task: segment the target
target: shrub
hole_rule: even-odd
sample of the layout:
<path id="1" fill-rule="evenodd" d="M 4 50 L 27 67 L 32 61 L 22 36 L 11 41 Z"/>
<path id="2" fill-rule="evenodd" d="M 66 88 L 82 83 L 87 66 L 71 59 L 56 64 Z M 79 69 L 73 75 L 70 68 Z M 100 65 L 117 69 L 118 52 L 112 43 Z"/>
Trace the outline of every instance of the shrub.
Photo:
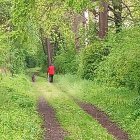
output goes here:
<path id="1" fill-rule="evenodd" d="M 96 71 L 97 73 L 96 77 L 96 81 L 100 83 L 106 83 L 107 85 L 116 86 L 125 86 L 130 88 L 131 89 L 135 89 L 140 92 L 140 45 L 140 41 L 138 38 L 140 35 L 140 29 L 138 28 L 133 28 L 135 29 L 130 29 L 126 31 L 124 31 L 120 34 L 118 36 L 120 40 L 118 41 L 117 37 L 115 42 L 112 42 L 113 48 L 111 51 L 110 55 L 106 58 L 106 60 L 100 63 L 100 65 Z M 130 33 L 131 31 L 131 35 Z M 120 38 L 121 36 L 121 40 Z"/>
<path id="2" fill-rule="evenodd" d="M 64 73 L 62 74 L 66 73 L 70 73 L 73 74 L 77 72 L 78 65 L 76 59 L 76 52 L 74 47 L 73 45 L 71 46 L 67 46 L 67 48 L 62 48 L 58 51 L 56 56 L 55 57 L 54 64 L 55 62 L 55 67 L 57 68 L 56 71 L 58 73 Z"/>
<path id="3" fill-rule="evenodd" d="M 101 43 L 97 42 L 93 44 L 92 45 L 85 48 L 81 51 L 80 55 L 79 64 L 78 73 L 82 78 L 89 79 L 93 80 L 95 77 L 95 72 L 97 71 L 95 71 L 98 67 L 99 63 L 104 60 L 104 56 L 108 55 L 109 51 L 109 48 L 105 46 L 104 47 Z"/>

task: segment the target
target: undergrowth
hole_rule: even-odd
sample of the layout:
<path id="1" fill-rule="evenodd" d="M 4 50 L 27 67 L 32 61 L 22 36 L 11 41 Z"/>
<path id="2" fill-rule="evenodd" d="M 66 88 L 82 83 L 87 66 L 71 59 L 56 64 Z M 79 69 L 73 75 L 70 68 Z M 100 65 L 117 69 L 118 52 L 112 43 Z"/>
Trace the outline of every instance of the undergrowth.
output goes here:
<path id="1" fill-rule="evenodd" d="M 110 54 L 105 59 L 105 60 L 100 63 L 98 67 L 95 71 L 96 75 L 95 82 L 101 83 L 102 84 L 106 84 L 107 86 L 122 87 L 126 87 L 133 90 L 133 89 L 139 92 L 140 93 L 140 48 L 140 38 L 139 40 L 140 33 L 140 29 L 139 27 L 135 28 L 137 27 L 131 29 L 122 31 L 118 36 L 114 35 L 108 39 L 108 45 L 113 47 L 112 48 Z M 131 35 L 130 33 L 131 31 Z"/>
<path id="2" fill-rule="evenodd" d="M 0 134 L 0 140 L 40 140 L 42 139 L 41 120 L 36 111 L 36 101 L 35 97 L 31 94 L 30 85 L 29 81 L 24 77 L 26 76 L 17 76 L 17 75 L 13 77 L 4 77 L 2 81 L 1 79 L 0 86 Z"/>

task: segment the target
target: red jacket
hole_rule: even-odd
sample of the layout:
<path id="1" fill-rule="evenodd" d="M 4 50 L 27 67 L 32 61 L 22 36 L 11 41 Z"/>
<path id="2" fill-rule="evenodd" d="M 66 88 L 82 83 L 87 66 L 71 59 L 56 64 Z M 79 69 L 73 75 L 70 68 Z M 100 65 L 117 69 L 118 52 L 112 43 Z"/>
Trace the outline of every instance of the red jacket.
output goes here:
<path id="1" fill-rule="evenodd" d="M 55 73 L 55 67 L 53 66 L 49 66 L 48 71 L 48 72 L 50 75 L 54 75 Z"/>

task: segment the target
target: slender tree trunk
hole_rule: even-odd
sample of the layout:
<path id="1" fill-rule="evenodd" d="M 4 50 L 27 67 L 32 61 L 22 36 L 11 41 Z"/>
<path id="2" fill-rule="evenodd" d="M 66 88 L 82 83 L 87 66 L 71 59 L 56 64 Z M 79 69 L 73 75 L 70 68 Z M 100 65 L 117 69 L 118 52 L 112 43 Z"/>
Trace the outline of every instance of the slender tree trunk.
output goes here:
<path id="1" fill-rule="evenodd" d="M 48 61 L 48 65 L 50 66 L 52 62 L 52 49 L 51 45 L 50 40 L 49 38 L 45 38 L 45 43 L 47 47 L 47 51 Z"/>
<path id="2" fill-rule="evenodd" d="M 42 44 L 43 50 L 45 55 L 47 55 L 47 48 L 45 44 L 45 39 L 43 35 L 43 29 L 41 27 L 39 31 L 40 33 L 40 39 Z"/>
<path id="3" fill-rule="evenodd" d="M 101 4 L 102 10 L 99 14 L 99 37 L 102 39 L 105 37 L 108 31 L 108 3 L 103 1 L 104 0 L 101 0 Z"/>
<path id="4" fill-rule="evenodd" d="M 51 65 L 52 61 L 53 53 L 53 48 L 51 42 L 50 44 L 50 39 L 46 37 L 43 36 L 43 31 L 44 30 L 40 29 L 41 40 L 43 48 L 44 53 L 46 57 L 46 61 L 48 61 L 48 65 Z"/>
<path id="5" fill-rule="evenodd" d="M 84 11 L 84 20 L 86 21 L 84 21 L 85 35 L 85 46 L 89 45 L 88 44 L 87 31 L 88 31 L 89 23 L 89 13 L 88 9 Z"/>
<path id="6" fill-rule="evenodd" d="M 79 34 L 78 36 L 79 23 L 79 15 L 75 13 L 74 13 L 73 17 L 74 15 L 72 26 L 73 31 L 75 35 L 75 43 L 76 49 L 78 52 L 79 48 L 79 44 L 78 40 Z"/>
<path id="7" fill-rule="evenodd" d="M 79 37 L 80 39 L 79 33 L 80 23 L 83 22 L 83 16 L 79 15 L 81 14 L 73 13 L 73 17 L 72 26 L 72 30 L 75 36 L 75 44 L 76 50 L 78 53 L 80 48 L 80 44 Z"/>
<path id="8" fill-rule="evenodd" d="M 113 12 L 114 10 L 113 14 L 114 12 L 114 17 L 116 29 L 116 33 L 120 32 L 122 29 L 122 0 L 112 0 L 113 10 L 114 8 Z"/>

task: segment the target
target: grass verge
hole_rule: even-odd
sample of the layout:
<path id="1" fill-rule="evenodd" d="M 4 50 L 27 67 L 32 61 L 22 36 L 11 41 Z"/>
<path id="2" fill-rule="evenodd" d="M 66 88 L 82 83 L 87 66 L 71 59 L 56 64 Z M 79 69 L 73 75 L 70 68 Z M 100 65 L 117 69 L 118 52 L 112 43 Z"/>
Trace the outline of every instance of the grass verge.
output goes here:
<path id="1" fill-rule="evenodd" d="M 134 91 L 129 90 L 125 88 L 123 88 L 105 87 L 104 85 L 101 86 L 97 85 L 91 81 L 83 80 L 79 79 L 76 77 L 71 75 L 67 75 L 63 76 L 60 75 L 55 77 L 58 88 L 59 88 L 65 92 L 65 94 L 69 94 L 73 96 L 86 102 L 92 103 L 100 108 L 104 111 L 107 112 L 111 119 L 118 123 L 120 126 L 122 128 L 128 132 L 132 140 L 139 140 L 140 138 L 140 108 L 140 97 L 138 93 Z"/>
<path id="2" fill-rule="evenodd" d="M 38 114 L 36 110 L 36 99 L 31 92 L 30 83 L 25 77 L 26 76 L 16 76 L 11 78 L 9 77 L 4 77 L 2 81 L 0 83 L 0 140 L 41 140 L 42 138 L 41 119 Z"/>

